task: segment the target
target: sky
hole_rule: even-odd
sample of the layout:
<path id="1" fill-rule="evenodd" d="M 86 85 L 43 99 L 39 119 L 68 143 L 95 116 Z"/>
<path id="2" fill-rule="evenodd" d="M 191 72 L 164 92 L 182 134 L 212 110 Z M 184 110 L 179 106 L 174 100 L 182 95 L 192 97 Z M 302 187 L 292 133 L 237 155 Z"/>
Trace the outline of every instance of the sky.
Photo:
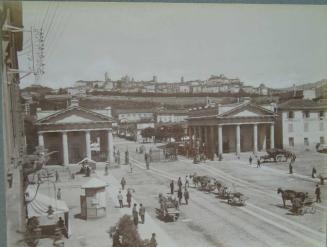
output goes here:
<path id="1" fill-rule="evenodd" d="M 136 80 L 151 80 L 155 74 L 160 82 L 177 82 L 183 76 L 185 80 L 206 79 L 213 75 L 223 74 L 231 78 L 238 78 L 248 85 L 257 86 L 261 83 L 275 88 L 316 81 L 327 77 L 327 6 L 214 4 L 134 3 L 29 2 L 23 1 L 23 24 L 26 31 L 33 27 L 43 29 L 46 36 L 44 54 L 45 73 L 37 83 L 55 88 L 72 86 L 76 80 L 103 80 L 106 71 L 113 80 L 120 79 L 123 75 L 128 75 Z M 19 53 L 20 70 L 27 70 L 30 65 L 31 47 L 30 32 L 24 32 L 24 50 Z M 32 74 L 21 80 L 22 88 L 36 82 Z"/>

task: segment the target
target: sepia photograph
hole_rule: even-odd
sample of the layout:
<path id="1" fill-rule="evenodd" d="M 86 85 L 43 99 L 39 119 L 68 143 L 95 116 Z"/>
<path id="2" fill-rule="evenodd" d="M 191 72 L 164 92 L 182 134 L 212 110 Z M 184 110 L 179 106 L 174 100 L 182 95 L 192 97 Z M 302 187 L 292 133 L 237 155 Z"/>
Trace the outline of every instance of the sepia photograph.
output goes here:
<path id="1" fill-rule="evenodd" d="M 17 1 L 1 0 L 0 5 L 1 96 L 0 141 L 0 246 L 7 247 L 290 247 L 326 247 L 327 204 L 327 5 L 218 3 L 191 3 L 82 1 Z"/>

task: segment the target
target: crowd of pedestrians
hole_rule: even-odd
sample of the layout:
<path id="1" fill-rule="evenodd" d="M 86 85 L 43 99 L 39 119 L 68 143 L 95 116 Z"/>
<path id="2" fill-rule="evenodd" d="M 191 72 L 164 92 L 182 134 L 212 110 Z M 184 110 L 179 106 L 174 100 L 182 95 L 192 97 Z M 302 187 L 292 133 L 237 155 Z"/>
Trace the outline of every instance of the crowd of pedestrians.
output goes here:
<path id="1" fill-rule="evenodd" d="M 188 206 L 189 199 L 190 197 L 188 189 L 189 187 L 189 178 L 187 175 L 185 178 L 184 185 L 184 189 L 183 187 L 183 183 L 181 177 L 178 178 L 177 183 L 178 188 L 177 191 L 177 196 L 179 205 L 183 204 L 182 203 L 182 199 L 184 198 L 186 206 L 187 204 Z M 174 180 L 171 180 L 170 185 L 170 191 L 171 195 L 174 195 L 175 189 L 175 184 Z"/>

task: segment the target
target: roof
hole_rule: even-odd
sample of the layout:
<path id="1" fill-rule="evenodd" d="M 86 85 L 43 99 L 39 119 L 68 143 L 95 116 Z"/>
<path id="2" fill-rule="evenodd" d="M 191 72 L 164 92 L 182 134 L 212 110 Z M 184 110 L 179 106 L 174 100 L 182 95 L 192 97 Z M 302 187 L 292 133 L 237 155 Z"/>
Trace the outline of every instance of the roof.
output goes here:
<path id="1" fill-rule="evenodd" d="M 281 110 L 320 110 L 324 109 L 327 110 L 327 101 L 322 100 L 318 101 L 316 101 L 305 99 L 292 99 L 278 105 L 278 108 Z"/>
<path id="2" fill-rule="evenodd" d="M 153 113 L 156 111 L 153 109 L 120 109 L 115 111 L 117 115 L 118 114 L 134 113 Z"/>
<path id="3" fill-rule="evenodd" d="M 107 183 L 102 180 L 101 180 L 97 178 L 91 178 L 88 182 L 81 186 L 82 189 L 95 188 L 99 188 L 108 186 Z"/>
<path id="4" fill-rule="evenodd" d="M 35 185 L 28 185 L 26 192 L 25 200 L 27 203 L 27 208 L 28 218 L 35 216 L 35 217 L 46 216 L 48 215 L 47 211 L 49 206 L 51 206 L 54 211 L 53 215 L 54 214 L 61 214 L 67 212 L 69 212 L 69 209 L 65 201 L 59 200 L 54 199 L 56 198 L 52 198 L 39 192 L 37 192 L 37 186 Z"/>
<path id="5" fill-rule="evenodd" d="M 157 112 L 157 115 L 174 114 L 179 115 L 187 115 L 188 113 L 188 111 L 186 110 L 181 109 L 177 109 L 175 110 L 161 110 Z"/>
<path id="6" fill-rule="evenodd" d="M 39 112 L 38 115 L 42 114 L 41 115 L 38 119 L 37 124 L 49 123 L 50 122 L 57 123 L 55 122 L 68 123 L 84 122 L 105 121 L 112 121 L 114 120 L 110 117 L 82 107 L 78 106 L 71 106 L 67 108 L 59 111 L 54 112 L 50 114 L 50 112 L 44 114 L 44 117 L 41 118 L 43 112 Z M 82 113 L 88 116 L 88 117 L 78 115 Z"/>

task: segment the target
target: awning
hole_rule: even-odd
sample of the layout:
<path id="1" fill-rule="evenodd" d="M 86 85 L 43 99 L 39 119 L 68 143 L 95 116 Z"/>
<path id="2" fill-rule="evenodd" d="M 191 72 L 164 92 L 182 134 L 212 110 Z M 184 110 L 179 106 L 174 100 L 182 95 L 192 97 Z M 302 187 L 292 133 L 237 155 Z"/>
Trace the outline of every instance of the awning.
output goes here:
<path id="1" fill-rule="evenodd" d="M 35 216 L 35 217 L 46 216 L 48 215 L 47 211 L 48 211 L 49 206 L 51 206 L 53 210 L 53 214 L 62 214 L 70 211 L 65 202 L 65 201 L 55 199 L 43 194 L 38 191 L 37 190 L 37 185 L 28 185 L 28 186 L 26 190 L 25 199 L 27 206 L 27 210 L 28 218 Z"/>

